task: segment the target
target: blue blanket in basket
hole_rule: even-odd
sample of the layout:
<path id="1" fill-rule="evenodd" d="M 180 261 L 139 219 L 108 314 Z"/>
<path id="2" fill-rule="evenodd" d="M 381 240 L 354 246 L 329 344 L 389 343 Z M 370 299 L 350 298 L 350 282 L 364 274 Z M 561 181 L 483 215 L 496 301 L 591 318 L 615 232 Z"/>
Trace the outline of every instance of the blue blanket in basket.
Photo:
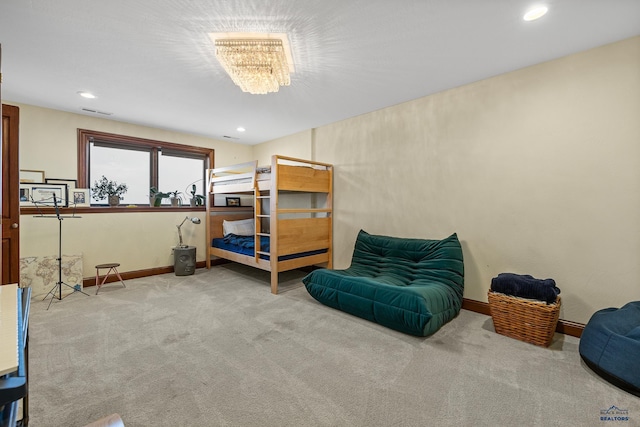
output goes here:
<path id="1" fill-rule="evenodd" d="M 513 296 L 544 301 L 548 304 L 555 302 L 560 291 L 553 279 L 537 279 L 529 275 L 521 275 L 510 273 L 500 273 L 498 276 L 493 278 L 491 282 L 491 290 L 497 292 Z"/>

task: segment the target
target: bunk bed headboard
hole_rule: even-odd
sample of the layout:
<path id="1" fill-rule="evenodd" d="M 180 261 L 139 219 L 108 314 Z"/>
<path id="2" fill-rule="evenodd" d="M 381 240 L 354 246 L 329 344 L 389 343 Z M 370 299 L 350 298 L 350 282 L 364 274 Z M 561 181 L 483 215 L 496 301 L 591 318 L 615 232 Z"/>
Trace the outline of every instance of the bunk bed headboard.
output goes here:
<path id="1" fill-rule="evenodd" d="M 327 193 L 331 193 L 332 182 L 331 173 L 332 165 L 327 164 L 314 161 L 297 159 L 279 155 L 274 155 L 272 158 L 272 171 L 277 165 L 277 186 L 280 191 L 297 191 Z"/>
<path id="2" fill-rule="evenodd" d="M 223 237 L 223 220 L 232 221 L 253 218 L 253 207 L 248 207 L 246 208 L 222 208 L 212 209 L 212 210 L 209 216 L 209 240 L 208 245 L 212 244 L 210 239 Z"/>

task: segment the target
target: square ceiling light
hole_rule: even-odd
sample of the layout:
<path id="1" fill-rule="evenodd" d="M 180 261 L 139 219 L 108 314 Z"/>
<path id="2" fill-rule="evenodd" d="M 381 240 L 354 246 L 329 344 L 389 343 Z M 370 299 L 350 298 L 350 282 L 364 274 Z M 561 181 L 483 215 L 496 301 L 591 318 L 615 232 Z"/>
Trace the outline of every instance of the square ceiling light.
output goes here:
<path id="1" fill-rule="evenodd" d="M 290 74 L 294 71 L 293 62 L 287 36 L 283 33 L 209 33 L 210 37 L 215 46 L 216 57 L 236 85 L 240 87 L 242 91 L 254 94 L 264 94 L 272 92 L 278 92 L 280 87 L 290 85 Z"/>

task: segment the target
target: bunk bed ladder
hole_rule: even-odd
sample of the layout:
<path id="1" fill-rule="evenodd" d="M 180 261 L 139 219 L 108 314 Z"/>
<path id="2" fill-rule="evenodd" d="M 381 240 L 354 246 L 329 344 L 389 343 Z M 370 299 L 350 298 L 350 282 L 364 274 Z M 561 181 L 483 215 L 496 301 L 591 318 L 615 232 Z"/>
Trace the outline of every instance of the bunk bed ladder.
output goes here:
<path id="1" fill-rule="evenodd" d="M 264 236 L 270 237 L 270 233 L 265 233 L 262 227 L 263 222 L 263 218 L 267 218 L 270 216 L 263 214 L 262 205 L 263 200 L 271 198 L 268 194 L 264 195 L 259 189 L 257 185 L 254 188 L 254 207 L 255 229 L 255 258 L 256 264 L 259 260 L 260 255 L 270 255 L 270 252 L 262 251 L 261 242 L 261 237 Z"/>
<path id="2" fill-rule="evenodd" d="M 279 186 L 279 156 L 273 154 L 271 162 L 271 183 L 269 196 L 269 212 L 270 252 L 275 255 L 270 256 L 271 294 L 277 294 L 278 290 L 278 278 L 279 268 L 278 264 L 279 258 L 279 244 L 278 240 L 279 234 L 278 226 L 279 222 L 279 207 L 278 209 L 280 187 Z"/>

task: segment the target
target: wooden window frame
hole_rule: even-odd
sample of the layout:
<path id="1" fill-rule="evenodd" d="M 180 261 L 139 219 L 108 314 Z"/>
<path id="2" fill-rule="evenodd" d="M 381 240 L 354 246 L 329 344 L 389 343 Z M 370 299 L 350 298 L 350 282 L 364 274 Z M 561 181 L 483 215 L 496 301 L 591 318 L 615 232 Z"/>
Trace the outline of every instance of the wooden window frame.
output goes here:
<path id="1" fill-rule="evenodd" d="M 78 141 L 78 164 L 77 175 L 79 188 L 90 188 L 89 177 L 89 147 L 92 142 L 98 142 L 106 144 L 111 144 L 115 147 L 125 149 L 147 151 L 151 153 L 150 165 L 151 181 L 151 186 L 158 187 L 158 161 L 159 153 L 163 150 L 170 155 L 184 155 L 184 157 L 205 159 L 205 169 L 213 167 L 214 163 L 214 150 L 209 148 L 193 146 L 110 133 L 83 129 L 78 129 L 77 133 Z M 203 210 L 203 207 L 195 207 L 187 206 L 175 207 L 162 206 L 162 211 L 169 209 L 186 210 Z M 126 212 L 135 211 L 155 211 L 159 208 L 142 206 L 133 208 L 126 208 Z M 92 207 L 84 209 L 105 209 L 101 207 Z M 115 208 L 105 208 L 111 213 Z M 203 171 L 203 177 L 207 174 Z"/>

